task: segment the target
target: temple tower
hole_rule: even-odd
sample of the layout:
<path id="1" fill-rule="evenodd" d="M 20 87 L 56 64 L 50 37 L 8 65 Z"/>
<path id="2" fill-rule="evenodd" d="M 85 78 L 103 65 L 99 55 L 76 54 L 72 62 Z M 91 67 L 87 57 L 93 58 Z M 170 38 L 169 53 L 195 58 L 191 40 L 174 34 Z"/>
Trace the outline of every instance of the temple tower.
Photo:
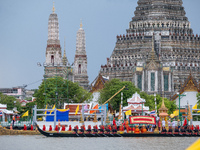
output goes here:
<path id="1" fill-rule="evenodd" d="M 88 82 L 87 67 L 87 57 L 86 53 L 85 36 L 85 32 L 82 27 L 82 23 L 81 21 L 80 27 L 77 33 L 76 46 L 76 51 L 74 61 L 74 82 L 78 82 L 80 86 L 81 86 L 85 89 L 88 89 L 88 85 L 89 81 Z"/>
<path id="2" fill-rule="evenodd" d="M 58 17 L 56 13 L 55 12 L 55 8 L 53 4 L 53 6 L 52 13 L 50 14 L 48 22 L 48 36 L 46 52 L 46 60 L 44 64 L 45 69 L 45 73 L 44 78 L 49 78 L 59 76 L 69 80 L 73 81 L 73 71 L 71 67 L 71 65 L 69 65 L 66 54 L 65 46 L 65 42 L 64 45 L 64 54 L 62 58 L 62 54 L 61 47 L 59 37 L 59 28 Z"/>
<path id="3" fill-rule="evenodd" d="M 132 81 L 139 88 L 149 94 L 163 94 L 162 91 L 164 91 L 164 95 L 169 98 L 180 89 L 180 83 L 184 83 L 191 71 L 196 81 L 200 82 L 200 73 L 199 75 L 200 67 L 200 36 L 194 35 L 184 9 L 182 0 L 138 0 L 138 5 L 134 13 L 135 14 L 129 23 L 129 27 L 126 31 L 126 35 L 118 35 L 116 39 L 116 45 L 111 55 L 107 60 L 107 64 L 101 66 L 101 70 L 100 71 L 101 75 L 109 77 L 109 79 L 117 78 L 123 81 Z"/>
<path id="4" fill-rule="evenodd" d="M 52 65 L 50 66 L 59 65 L 62 63 L 62 56 L 60 43 L 59 36 L 59 26 L 57 14 L 55 12 L 55 8 L 53 5 L 53 12 L 50 14 L 48 24 L 48 36 L 46 52 L 46 65 Z"/>

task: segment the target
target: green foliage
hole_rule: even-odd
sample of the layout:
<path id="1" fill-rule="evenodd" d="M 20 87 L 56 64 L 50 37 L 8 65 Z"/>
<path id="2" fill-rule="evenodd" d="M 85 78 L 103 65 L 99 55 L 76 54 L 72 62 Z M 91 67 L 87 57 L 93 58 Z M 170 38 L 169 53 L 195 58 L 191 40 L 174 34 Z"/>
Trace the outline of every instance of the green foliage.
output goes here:
<path id="1" fill-rule="evenodd" d="M 197 93 L 196 98 L 197 96 L 197 108 L 199 108 L 200 104 L 200 93 Z"/>
<path id="2" fill-rule="evenodd" d="M 51 106 L 53 106 L 57 101 L 58 105 L 58 108 L 61 108 L 61 106 L 64 102 L 77 103 L 81 103 L 85 101 L 85 100 L 89 100 L 91 97 L 91 93 L 88 92 L 78 85 L 78 83 L 74 83 L 70 81 L 66 80 L 65 80 L 61 77 L 57 77 L 53 78 L 45 79 L 41 84 L 38 90 L 36 90 L 34 95 L 36 98 L 36 100 L 38 108 L 44 108 L 45 102 L 45 97 L 46 99 L 46 103 Z M 68 95 L 69 100 L 68 102 L 67 96 Z M 56 96 L 56 92 L 58 93 Z"/>
<path id="3" fill-rule="evenodd" d="M 20 113 L 22 114 L 26 112 L 27 111 L 29 111 L 29 117 L 32 113 L 32 109 L 34 106 L 35 104 L 36 106 L 36 101 L 32 102 L 30 102 L 25 105 L 27 106 L 23 106 L 21 112 Z"/>
<path id="4" fill-rule="evenodd" d="M 100 96 L 99 101 L 98 99 L 99 104 L 102 104 L 106 101 L 111 97 L 124 86 L 126 86 L 127 90 L 125 88 L 123 91 L 123 106 L 126 106 L 127 104 L 127 99 L 131 97 L 133 93 L 137 92 L 135 91 L 139 92 L 139 89 L 138 89 L 134 86 L 132 82 L 124 81 L 122 82 L 121 80 L 117 79 L 113 79 L 108 82 L 105 83 L 104 87 L 105 88 L 100 91 Z M 109 103 L 112 105 L 113 109 L 119 111 L 119 107 L 121 102 L 121 95 L 120 93 L 116 95 Z"/>
<path id="5" fill-rule="evenodd" d="M 126 81 L 122 81 L 118 79 L 113 79 L 105 83 L 104 87 L 105 88 L 100 91 L 100 96 L 99 101 L 98 99 L 99 104 L 103 104 L 106 101 L 122 88 L 124 86 L 128 87 L 122 91 L 123 93 L 123 106 L 127 106 L 128 105 L 127 100 L 129 98 L 131 98 L 134 93 L 137 92 L 140 94 L 141 98 L 145 99 L 146 101 L 145 106 L 149 106 L 150 111 L 155 109 L 155 100 L 154 102 L 155 97 L 152 95 L 148 95 L 147 93 L 139 91 L 141 90 L 137 88 L 136 88 L 134 84 L 132 82 Z M 119 111 L 119 107 L 121 103 L 121 92 L 115 96 L 109 103 L 110 103 L 114 110 Z M 165 104 L 168 109 L 169 109 L 168 112 L 170 114 L 176 109 L 176 105 L 174 101 L 169 101 L 169 100 L 165 98 Z M 159 96 L 161 95 L 156 95 L 157 110 L 159 109 L 162 103 L 162 97 Z"/>
<path id="6" fill-rule="evenodd" d="M 20 111 L 21 110 L 21 106 L 19 100 L 18 102 L 16 98 L 12 96 L 8 96 L 1 93 L 0 94 L 0 103 L 3 104 L 7 104 L 7 109 L 9 110 L 13 110 L 14 107 L 17 107 L 17 110 Z M 13 103 L 16 102 L 15 104 Z"/>

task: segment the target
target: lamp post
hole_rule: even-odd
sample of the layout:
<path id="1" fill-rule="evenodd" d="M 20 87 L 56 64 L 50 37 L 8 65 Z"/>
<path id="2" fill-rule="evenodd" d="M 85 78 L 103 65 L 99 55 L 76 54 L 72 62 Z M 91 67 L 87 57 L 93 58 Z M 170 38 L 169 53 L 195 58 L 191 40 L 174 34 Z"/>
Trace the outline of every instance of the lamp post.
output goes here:
<path id="1" fill-rule="evenodd" d="M 155 105 L 155 112 L 157 116 L 157 106 L 156 97 L 156 93 L 154 93 L 154 97 Z"/>
<path id="2" fill-rule="evenodd" d="M 179 116 L 178 117 L 181 123 L 181 127 L 182 125 L 182 118 L 181 120 L 182 116 L 180 119 L 180 99 L 184 96 L 186 96 L 186 93 L 185 95 L 183 94 L 181 95 L 178 91 L 177 95 L 179 96 Z M 182 96 L 182 97 L 181 98 L 181 96 Z"/>
<path id="3" fill-rule="evenodd" d="M 58 103 L 57 105 L 58 101 L 58 92 L 57 91 L 55 92 L 56 96 L 56 107 L 58 110 Z"/>

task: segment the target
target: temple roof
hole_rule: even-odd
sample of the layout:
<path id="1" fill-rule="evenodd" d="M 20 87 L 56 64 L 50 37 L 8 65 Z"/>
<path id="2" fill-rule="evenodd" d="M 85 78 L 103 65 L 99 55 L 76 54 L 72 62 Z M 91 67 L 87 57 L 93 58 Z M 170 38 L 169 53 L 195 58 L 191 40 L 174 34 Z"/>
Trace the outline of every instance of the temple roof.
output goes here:
<path id="1" fill-rule="evenodd" d="M 180 94 L 182 94 L 187 91 L 188 93 L 188 91 L 192 92 L 190 91 L 195 91 L 200 92 L 200 89 L 198 84 L 195 79 L 192 75 L 190 71 L 190 73 L 188 77 L 185 81 L 183 85 L 181 87 L 179 91 Z M 177 92 L 176 94 L 174 94 L 171 98 L 171 100 L 175 100 L 178 96 Z"/>
<path id="2" fill-rule="evenodd" d="M 123 111 L 132 110 L 137 110 L 135 111 L 139 110 L 142 110 L 142 106 L 141 105 L 137 106 L 139 105 L 135 106 L 132 104 L 131 104 L 125 107 L 123 107 Z M 149 111 L 149 107 L 143 106 L 143 111 Z"/>
<path id="3" fill-rule="evenodd" d="M 133 95 L 133 96 L 126 101 L 129 103 L 134 104 L 138 104 L 145 103 L 146 102 L 144 98 L 143 100 L 137 92 L 134 94 Z"/>
<path id="4" fill-rule="evenodd" d="M 104 85 L 106 82 L 107 80 L 108 82 L 109 78 L 101 75 L 100 73 L 91 84 L 91 91 L 89 92 L 93 92 L 92 93 L 101 89 L 103 89 Z"/>

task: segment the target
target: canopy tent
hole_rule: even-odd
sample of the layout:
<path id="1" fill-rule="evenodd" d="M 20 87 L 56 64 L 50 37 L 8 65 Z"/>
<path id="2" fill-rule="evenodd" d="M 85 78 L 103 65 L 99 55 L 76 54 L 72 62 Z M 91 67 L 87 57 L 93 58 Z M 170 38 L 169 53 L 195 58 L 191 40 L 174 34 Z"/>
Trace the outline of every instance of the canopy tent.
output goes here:
<path id="1" fill-rule="evenodd" d="M 69 109 L 57 109 L 56 112 L 56 121 L 60 120 L 61 121 L 69 121 Z M 54 121 L 54 116 L 46 116 L 46 121 Z M 47 111 L 47 114 L 54 114 L 54 112 Z"/>

